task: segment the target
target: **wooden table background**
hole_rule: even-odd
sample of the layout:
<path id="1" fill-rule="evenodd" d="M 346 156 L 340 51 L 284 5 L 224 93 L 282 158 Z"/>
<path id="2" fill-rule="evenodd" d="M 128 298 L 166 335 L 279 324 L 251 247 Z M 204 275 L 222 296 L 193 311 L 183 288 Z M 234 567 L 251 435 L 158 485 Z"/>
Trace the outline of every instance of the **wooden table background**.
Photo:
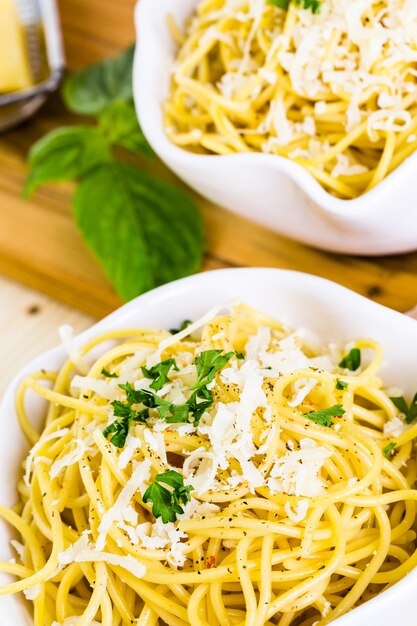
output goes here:
<path id="1" fill-rule="evenodd" d="M 0 137 L 0 272 L 94 317 L 103 316 L 121 303 L 96 261 L 85 247 L 71 216 L 70 199 L 72 187 L 69 183 L 42 187 L 28 203 L 21 198 L 22 184 L 26 174 L 25 158 L 30 145 L 47 131 L 57 126 L 73 123 L 75 118 L 66 113 L 58 96 L 53 96 L 37 117 L 19 128 Z M 207 234 L 207 250 L 203 269 L 240 266 L 270 266 L 306 271 L 334 280 L 385 305 L 405 312 L 417 302 L 417 254 L 386 258 L 367 258 L 340 256 L 321 252 L 285 239 L 274 233 L 199 199 L 204 215 Z M 113 0 L 60 0 L 59 4 L 69 69 L 75 69 L 118 52 L 134 40 L 133 13 L 135 0 L 120 0 L 115 4 Z M 55 327 L 64 320 L 74 321 L 81 328 L 91 320 L 32 291 L 27 291 L 8 282 L 0 281 L 0 343 L 3 356 L 17 350 L 15 365 L 29 352 L 35 352 L 55 341 Z M 42 313 L 26 313 L 31 302 L 39 302 Z M 157 166 L 165 177 L 174 178 L 163 167 Z"/>

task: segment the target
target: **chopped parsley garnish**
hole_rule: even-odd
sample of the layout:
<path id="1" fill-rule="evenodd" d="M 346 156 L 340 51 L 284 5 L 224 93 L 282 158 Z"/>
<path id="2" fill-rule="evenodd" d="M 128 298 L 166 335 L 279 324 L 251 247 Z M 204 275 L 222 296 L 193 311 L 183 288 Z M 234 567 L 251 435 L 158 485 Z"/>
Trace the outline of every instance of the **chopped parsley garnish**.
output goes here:
<path id="1" fill-rule="evenodd" d="M 107 370 L 104 368 L 102 368 L 101 373 L 104 377 L 111 378 L 116 378 L 119 376 L 115 373 L 111 373 Z"/>
<path id="2" fill-rule="evenodd" d="M 383 452 L 384 456 L 388 459 L 393 455 L 393 452 L 397 445 L 395 442 L 390 442 L 385 448 L 384 446 Z"/>
<path id="3" fill-rule="evenodd" d="M 130 426 L 133 421 L 141 422 L 145 422 L 148 415 L 148 409 L 137 409 L 132 405 L 137 405 L 143 402 L 142 395 L 144 392 L 135 390 L 129 383 L 125 385 L 120 384 L 119 387 L 126 391 L 126 402 L 116 400 L 111 403 L 115 417 L 120 418 L 115 420 L 104 429 L 103 434 L 106 439 L 109 434 L 113 434 L 110 440 L 116 447 L 121 448 L 125 445 L 126 439 L 129 433 Z"/>
<path id="4" fill-rule="evenodd" d="M 309 412 L 303 416 L 307 418 L 324 427 L 331 427 L 333 423 L 332 417 L 340 417 L 344 415 L 345 411 L 340 403 L 333 406 L 325 409 Z"/>
<path id="5" fill-rule="evenodd" d="M 174 359 L 172 358 L 162 361 L 149 369 L 144 366 L 141 368 L 143 375 L 154 381 L 150 384 L 150 388 L 154 389 L 155 391 L 159 391 L 166 383 L 170 381 L 168 376 L 169 372 L 173 366 L 176 371 L 180 371 Z"/>
<path id="6" fill-rule="evenodd" d="M 174 522 L 177 518 L 177 514 L 183 514 L 184 511 L 181 505 L 187 504 L 190 500 L 190 492 L 193 491 L 193 487 L 189 485 L 185 487 L 183 475 L 173 470 L 169 470 L 165 472 L 157 475 L 154 480 L 144 493 L 143 498 L 144 503 L 152 502 L 152 512 L 155 518 L 161 517 L 163 523 Z"/>
<path id="7" fill-rule="evenodd" d="M 132 421 L 144 422 L 147 415 L 147 411 L 135 411 L 121 402 L 113 403 L 115 415 L 119 417 L 106 427 L 103 432 L 103 436 L 107 438 L 109 434 L 114 434 L 109 441 L 116 447 L 121 448 L 125 445 Z M 122 416 L 121 412 L 125 412 L 126 414 Z"/>
<path id="8" fill-rule="evenodd" d="M 126 401 L 115 400 L 111 404 L 113 408 L 115 417 L 119 418 L 106 427 L 103 432 L 105 437 L 113 433 L 111 443 L 120 448 L 124 446 L 132 421 L 145 422 L 149 417 L 149 409 L 155 409 L 158 413 L 160 418 L 169 423 L 179 423 L 188 422 L 190 414 L 194 421 L 194 426 L 197 426 L 203 414 L 213 403 L 213 394 L 207 387 L 218 371 L 224 367 L 235 353 L 231 352 L 223 355 L 221 350 L 207 350 L 196 356 L 195 360 L 198 376 L 197 382 L 189 388 L 193 393 L 184 404 L 175 404 L 162 398 L 152 391 L 144 389 L 137 390 L 129 383 L 119 385 L 126 393 Z M 158 392 L 169 379 L 168 374 L 172 367 L 179 371 L 174 359 L 167 359 L 150 368 L 142 367 L 142 374 L 153 381 L 149 387 Z"/>
<path id="9" fill-rule="evenodd" d="M 157 407 L 158 412 L 160 417 L 168 423 L 178 423 L 187 422 L 189 413 L 189 407 L 187 403 L 183 404 L 177 404 L 171 403 L 162 399 L 155 395 L 155 400 Z"/>
<path id="10" fill-rule="evenodd" d="M 196 383 L 189 388 L 192 389 L 198 389 L 209 384 L 214 378 L 217 372 L 223 368 L 227 364 L 231 357 L 235 355 L 235 352 L 230 352 L 226 354 L 222 354 L 222 350 L 205 350 L 195 357 L 195 363 L 198 374 L 198 378 Z"/>
<path id="11" fill-rule="evenodd" d="M 192 321 L 190 320 L 184 320 L 178 329 L 172 328 L 169 332 L 174 335 L 184 330 L 190 325 L 192 324 Z"/>
<path id="12" fill-rule="evenodd" d="M 405 415 L 407 424 L 411 423 L 416 419 L 417 415 L 417 392 L 411 402 L 409 406 L 404 397 L 390 397 L 391 400 L 398 409 Z"/>
<path id="13" fill-rule="evenodd" d="M 356 348 L 352 348 L 348 354 L 339 362 L 339 367 L 352 371 L 356 371 L 360 367 L 361 363 L 361 353 L 360 349 Z"/>
<path id="14" fill-rule="evenodd" d="M 187 405 L 176 405 L 160 397 L 155 393 L 145 390 L 135 390 L 129 382 L 125 385 L 118 385 L 126 391 L 128 405 L 137 404 L 142 403 L 146 408 L 139 412 L 140 416 L 144 416 L 145 421 L 149 416 L 149 409 L 156 409 L 158 412 L 160 417 L 169 423 L 187 421 L 188 415 L 188 409 Z"/>
<path id="15" fill-rule="evenodd" d="M 310 9 L 313 14 L 318 14 L 320 10 L 321 0 L 294 0 L 294 3 L 298 6 L 300 6 L 305 9 Z M 289 7 L 291 0 L 268 0 L 268 3 L 273 5 L 286 11 Z"/>
<path id="16" fill-rule="evenodd" d="M 213 395 L 211 391 L 205 386 L 196 390 L 188 400 L 187 403 L 190 412 L 194 419 L 194 425 L 197 426 L 203 414 L 213 403 Z"/>
<path id="17" fill-rule="evenodd" d="M 336 389 L 339 390 L 346 390 L 348 387 L 348 383 L 338 378 L 336 381 Z"/>

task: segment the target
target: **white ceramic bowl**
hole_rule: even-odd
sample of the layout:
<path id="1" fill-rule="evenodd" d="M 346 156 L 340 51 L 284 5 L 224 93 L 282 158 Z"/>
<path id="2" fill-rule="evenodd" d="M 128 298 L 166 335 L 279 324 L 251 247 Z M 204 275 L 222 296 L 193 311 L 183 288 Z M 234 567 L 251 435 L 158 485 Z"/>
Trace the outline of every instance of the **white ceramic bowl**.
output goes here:
<path id="1" fill-rule="evenodd" d="M 162 114 L 162 105 L 169 91 L 170 67 L 175 50 L 166 22 L 167 15 L 172 14 L 180 26 L 198 4 L 198 0 L 139 0 L 136 13 L 138 42 L 134 68 L 134 93 L 139 120 L 149 142 L 166 165 L 193 188 L 212 201 L 236 213 L 260 223 L 294 239 L 331 251 L 368 255 L 391 254 L 417 249 L 417 209 L 415 196 L 417 192 L 417 154 L 413 155 L 371 191 L 357 200 L 341 200 L 332 196 L 301 166 L 285 158 L 267 154 L 251 153 L 222 156 L 193 154 L 172 144 L 165 135 Z"/>
<path id="2" fill-rule="evenodd" d="M 233 298 L 237 298 L 295 327 L 307 327 L 316 333 L 324 342 L 349 340 L 364 336 L 373 337 L 382 343 L 386 354 L 382 375 L 386 384 L 402 386 L 408 394 L 415 392 L 417 340 L 417 323 L 403 315 L 381 306 L 329 281 L 297 272 L 269 269 L 229 269 L 204 273 L 166 285 L 144 295 L 124 306 L 79 336 L 76 342 L 80 344 L 100 333 L 111 329 L 137 326 L 169 328 L 176 326 L 185 318 L 196 319 L 215 305 L 229 302 Z M 28 374 L 41 368 L 57 369 L 65 359 L 64 347 L 57 347 L 34 360 L 18 374 L 7 391 L 0 407 L 0 503 L 10 505 L 16 501 L 15 484 L 21 462 L 27 451 L 27 446 L 18 426 L 14 406 L 14 398 L 19 381 Z M 415 591 L 417 584 L 417 569 L 376 599 L 356 609 L 334 622 L 335 626 L 362 626 L 366 623 L 387 626 L 415 623 Z M 20 596 L 1 597 L 0 626 L 29 626 L 33 623 Z M 0 560 L 7 560 L 13 556 L 9 548 L 10 531 L 0 522 Z M 42 403 L 33 394 L 27 398 L 27 407 L 31 413 L 41 414 Z"/>

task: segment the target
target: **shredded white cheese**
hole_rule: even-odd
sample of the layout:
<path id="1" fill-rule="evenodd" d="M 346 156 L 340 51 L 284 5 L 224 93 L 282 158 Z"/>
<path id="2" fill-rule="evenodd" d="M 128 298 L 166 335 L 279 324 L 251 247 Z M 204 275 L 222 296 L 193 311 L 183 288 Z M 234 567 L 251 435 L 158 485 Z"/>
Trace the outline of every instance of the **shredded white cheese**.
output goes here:
<path id="1" fill-rule="evenodd" d="M 98 528 L 99 534 L 95 548 L 99 551 L 104 549 L 107 535 L 114 522 L 121 521 L 125 521 L 126 517 L 129 513 L 129 505 L 134 495 L 138 490 L 142 491 L 147 480 L 149 481 L 151 462 L 147 459 L 137 465 L 128 481 L 121 491 L 114 505 L 105 512 Z"/>
<path id="2" fill-rule="evenodd" d="M 290 502 L 285 502 L 284 509 L 287 514 L 289 519 L 294 522 L 297 523 L 305 519 L 309 507 L 308 500 L 302 500 L 297 502 L 295 509 L 292 509 Z"/>
<path id="3" fill-rule="evenodd" d="M 41 592 L 41 584 L 35 584 L 33 586 L 23 590 L 24 595 L 27 600 L 32 601 L 34 600 L 38 597 Z"/>
<path id="4" fill-rule="evenodd" d="M 57 477 L 62 470 L 63 469 L 72 465 L 73 465 L 81 460 L 87 449 L 87 446 L 85 441 L 81 439 L 74 439 L 72 442 L 75 446 L 73 450 L 72 450 L 61 458 L 55 461 L 51 466 L 49 473 L 52 480 Z"/>
<path id="5" fill-rule="evenodd" d="M 34 462 L 37 452 L 41 449 L 43 445 L 49 441 L 63 437 L 70 432 L 68 428 L 63 428 L 65 429 L 60 429 L 44 437 L 41 437 L 31 449 L 25 463 L 25 473 L 23 479 L 26 485 L 26 486 L 30 486 L 30 478 L 32 470 L 32 466 Z"/>
<path id="6" fill-rule="evenodd" d="M 385 438 L 392 437 L 399 437 L 406 429 L 406 424 L 397 416 L 396 416 L 384 424 L 384 429 L 383 433 Z"/>
<path id="7" fill-rule="evenodd" d="M 74 329 L 69 325 L 62 325 L 58 330 L 60 338 L 67 352 L 69 357 L 72 362 L 78 369 L 81 373 L 85 375 L 89 370 L 88 364 L 86 362 L 75 343 L 74 333 Z"/>
<path id="8" fill-rule="evenodd" d="M 289 451 L 277 460 L 271 470 L 267 484 L 272 493 L 285 493 L 289 495 L 312 497 L 316 497 L 323 493 L 325 484 L 319 473 L 326 460 L 332 456 L 332 452 L 323 446 L 317 446 L 316 442 L 308 438 L 305 438 L 300 441 L 300 450 Z"/>

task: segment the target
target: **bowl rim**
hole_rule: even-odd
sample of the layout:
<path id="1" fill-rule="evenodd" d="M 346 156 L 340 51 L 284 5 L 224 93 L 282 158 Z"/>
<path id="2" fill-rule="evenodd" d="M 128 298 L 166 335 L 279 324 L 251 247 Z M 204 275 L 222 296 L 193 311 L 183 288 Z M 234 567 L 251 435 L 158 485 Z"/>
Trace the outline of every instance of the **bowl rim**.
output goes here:
<path id="1" fill-rule="evenodd" d="M 76 346 L 119 323 L 123 323 L 124 318 L 141 307 L 146 310 L 146 306 L 161 301 L 161 297 L 177 298 L 181 289 L 196 292 L 204 283 L 217 285 L 216 277 L 220 274 L 233 285 L 235 276 L 246 276 L 253 281 L 264 275 L 267 284 L 272 278 L 279 283 L 281 279 L 286 283 L 285 289 L 300 291 L 308 283 L 317 287 L 322 293 L 327 291 L 340 300 L 347 299 L 361 308 L 366 307 L 370 312 L 378 310 L 385 316 L 408 328 L 417 337 L 417 322 L 403 314 L 371 300 L 347 288 L 327 279 L 307 273 L 284 269 L 255 267 L 257 268 L 230 268 L 213 270 L 177 280 L 152 290 L 123 305 L 76 336 L 74 340 Z M 352 626 L 352 617 L 355 616 L 354 626 L 362 625 L 364 617 L 372 617 L 374 607 L 377 603 L 379 612 L 394 600 L 397 592 L 406 593 L 411 597 L 417 578 L 417 568 L 414 569 L 391 587 L 372 599 L 336 619 L 333 624 L 343 626 Z M 16 388 L 22 378 L 34 367 L 42 367 L 42 362 L 54 358 L 65 359 L 65 349 L 61 344 L 34 358 L 17 373 L 7 387 L 0 405 L 0 421 L 6 412 L 12 410 Z M 0 615 L 0 624 L 6 624 Z"/>
<path id="2" fill-rule="evenodd" d="M 162 120 L 161 103 L 153 98 L 152 90 L 148 88 L 155 65 L 157 65 L 162 53 L 156 30 L 146 24 L 150 18 L 163 22 L 168 15 L 155 0 L 138 0 L 135 9 L 136 39 L 136 47 L 133 71 L 133 82 L 136 108 L 143 131 L 149 142 L 156 147 L 155 151 L 170 164 L 176 162 L 186 169 L 192 169 L 198 165 L 203 169 L 216 171 L 220 167 L 238 168 L 243 163 L 249 167 L 267 167 L 279 173 L 286 174 L 291 181 L 296 184 L 317 207 L 330 215 L 350 221 L 358 217 L 369 217 L 377 212 L 381 213 L 381 205 L 401 185 L 411 172 L 417 158 L 417 149 L 372 189 L 356 198 L 350 199 L 337 198 L 328 192 L 304 167 L 288 158 L 280 156 L 255 152 L 224 155 L 201 155 L 192 153 L 170 142 L 164 131 Z M 394 204 L 391 211 L 386 209 L 385 214 L 396 210 Z M 135 94 L 146 94 L 145 98 L 141 96 Z M 199 0 L 192 0 L 196 5 Z"/>

